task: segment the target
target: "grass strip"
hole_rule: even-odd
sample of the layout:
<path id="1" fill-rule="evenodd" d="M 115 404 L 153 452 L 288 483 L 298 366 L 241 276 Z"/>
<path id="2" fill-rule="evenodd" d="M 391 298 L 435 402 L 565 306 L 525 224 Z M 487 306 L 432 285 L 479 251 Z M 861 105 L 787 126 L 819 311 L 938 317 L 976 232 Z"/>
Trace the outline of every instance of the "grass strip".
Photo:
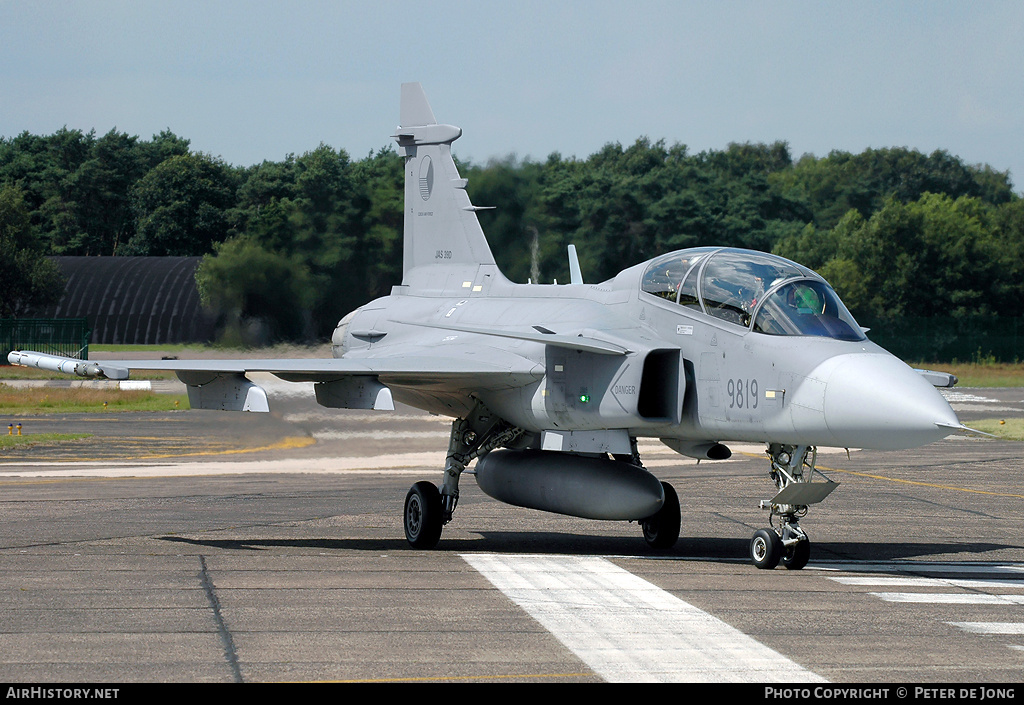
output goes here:
<path id="1" fill-rule="evenodd" d="M 909 364 L 915 368 L 927 369 L 950 373 L 958 378 L 957 387 L 987 387 L 991 388 L 1006 387 L 1024 387 L 1024 363 L 968 362 L 943 363 L 939 362 L 914 362 Z"/>
<path id="2" fill-rule="evenodd" d="M 1008 418 L 1006 419 L 993 419 L 973 420 L 965 423 L 971 428 L 988 433 L 1005 440 L 1024 441 L 1024 418 Z"/>
<path id="3" fill-rule="evenodd" d="M 40 433 L 42 434 L 18 435 L 0 435 L 0 451 L 16 447 L 24 447 L 38 445 L 54 445 L 66 442 L 92 437 L 93 434 L 83 433 Z"/>
<path id="4" fill-rule="evenodd" d="M 65 413 L 144 411 L 165 411 L 190 408 L 187 395 L 170 395 L 138 390 L 94 389 L 82 387 L 14 387 L 0 383 L 0 415 L 5 416 Z"/>

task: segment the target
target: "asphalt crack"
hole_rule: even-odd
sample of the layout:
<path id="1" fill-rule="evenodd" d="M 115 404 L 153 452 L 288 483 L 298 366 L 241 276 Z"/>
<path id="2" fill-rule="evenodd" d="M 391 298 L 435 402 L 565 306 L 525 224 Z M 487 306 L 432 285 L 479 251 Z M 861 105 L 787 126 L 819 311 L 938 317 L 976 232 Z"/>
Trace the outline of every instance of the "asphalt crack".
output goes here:
<path id="1" fill-rule="evenodd" d="M 224 621 L 214 584 L 208 570 L 204 555 L 199 555 L 201 569 L 200 576 L 201 584 L 212 609 L 217 630 L 224 648 L 224 655 L 232 673 L 234 682 L 240 683 L 244 682 L 241 672 L 235 647 L 232 636 Z"/>

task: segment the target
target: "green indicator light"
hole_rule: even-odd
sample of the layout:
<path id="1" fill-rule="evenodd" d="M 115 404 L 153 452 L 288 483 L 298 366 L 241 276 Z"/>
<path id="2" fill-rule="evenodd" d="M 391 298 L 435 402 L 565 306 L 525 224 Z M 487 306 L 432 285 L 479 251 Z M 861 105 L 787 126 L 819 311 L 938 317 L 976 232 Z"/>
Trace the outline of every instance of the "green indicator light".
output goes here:
<path id="1" fill-rule="evenodd" d="M 589 403 L 590 399 L 589 395 L 583 394 L 582 393 L 579 397 L 580 402 L 585 403 Z"/>

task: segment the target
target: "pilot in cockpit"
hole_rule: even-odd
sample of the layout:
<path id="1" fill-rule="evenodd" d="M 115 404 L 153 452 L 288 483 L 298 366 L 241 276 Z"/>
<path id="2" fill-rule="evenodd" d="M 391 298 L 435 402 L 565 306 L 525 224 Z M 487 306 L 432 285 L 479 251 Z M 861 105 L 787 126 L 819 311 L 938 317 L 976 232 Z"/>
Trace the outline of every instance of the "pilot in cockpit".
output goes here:
<path id="1" fill-rule="evenodd" d="M 765 291 L 764 280 L 758 276 L 754 276 L 754 288 L 753 286 L 754 293 L 747 311 L 753 311 L 757 304 L 761 299 Z"/>

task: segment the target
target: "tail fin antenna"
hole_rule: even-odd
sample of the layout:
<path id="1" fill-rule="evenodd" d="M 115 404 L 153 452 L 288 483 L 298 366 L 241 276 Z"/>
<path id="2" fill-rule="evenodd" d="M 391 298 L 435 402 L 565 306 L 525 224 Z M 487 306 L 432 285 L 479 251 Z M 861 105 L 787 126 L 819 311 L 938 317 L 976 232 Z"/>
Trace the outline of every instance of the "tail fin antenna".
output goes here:
<path id="1" fill-rule="evenodd" d="M 579 261 L 575 245 L 570 243 L 568 246 L 568 250 L 570 277 L 570 284 L 584 284 Z"/>

